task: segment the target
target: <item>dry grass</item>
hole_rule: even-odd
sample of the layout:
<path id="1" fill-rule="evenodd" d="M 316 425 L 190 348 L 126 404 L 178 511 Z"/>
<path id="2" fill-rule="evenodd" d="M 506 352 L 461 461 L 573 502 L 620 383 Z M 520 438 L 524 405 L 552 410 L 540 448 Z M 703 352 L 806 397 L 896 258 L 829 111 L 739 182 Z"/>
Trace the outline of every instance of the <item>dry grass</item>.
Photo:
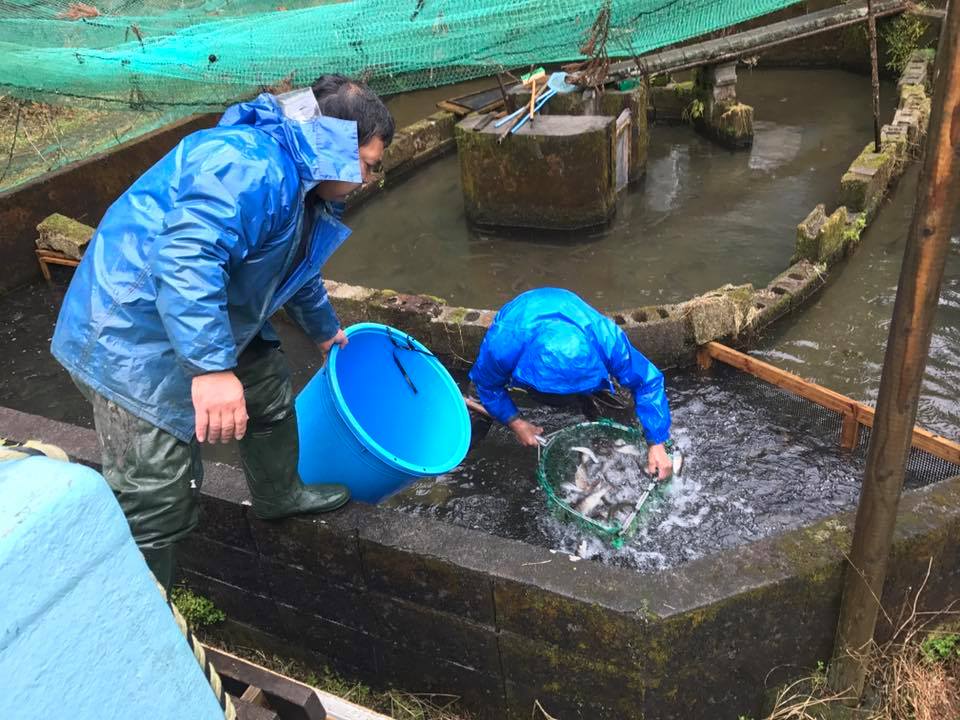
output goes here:
<path id="1" fill-rule="evenodd" d="M 160 117 L 161 113 L 130 110 L 95 109 L 71 102 L 67 99 L 57 104 L 28 101 L 0 95 L 0 188 L 6 189 L 66 164 L 83 158 L 106 147 L 117 144 L 138 132 L 137 128 L 148 127 Z"/>
<path id="2" fill-rule="evenodd" d="M 327 667 L 314 667 L 302 662 L 229 642 L 210 633 L 201 633 L 204 641 L 218 648 L 348 701 L 390 716 L 396 720 L 471 720 L 470 716 L 458 707 L 459 696 L 445 694 L 407 692 L 393 689 L 378 691 L 358 681 L 349 679 L 335 673 Z"/>
<path id="3" fill-rule="evenodd" d="M 821 664 L 815 673 L 784 688 L 778 694 L 774 709 L 764 720 L 820 720 L 824 718 L 855 717 L 861 720 L 960 720 L 960 639 L 946 628 L 956 623 L 959 613 L 953 610 L 953 604 L 939 613 L 918 611 L 919 600 L 927 579 L 896 621 L 890 621 L 894 631 L 890 640 L 881 644 L 874 643 L 859 659 L 867 669 L 866 685 L 859 707 L 852 711 L 847 707 L 853 699 L 851 693 L 837 693 L 830 690 L 825 669 Z"/>

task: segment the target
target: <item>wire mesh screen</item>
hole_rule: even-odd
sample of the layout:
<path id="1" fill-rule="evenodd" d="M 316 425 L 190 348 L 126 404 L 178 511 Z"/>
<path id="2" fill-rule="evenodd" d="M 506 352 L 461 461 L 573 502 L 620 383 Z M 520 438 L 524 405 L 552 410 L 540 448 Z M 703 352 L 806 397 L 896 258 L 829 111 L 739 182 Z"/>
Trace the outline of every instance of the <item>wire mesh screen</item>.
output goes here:
<path id="1" fill-rule="evenodd" d="M 783 389 L 743 371 L 719 362 L 713 365 L 712 374 L 723 383 L 725 387 L 739 396 L 743 402 L 756 409 L 762 415 L 762 419 L 787 429 L 794 435 L 803 436 L 826 447 L 835 448 L 839 446 L 843 419 L 841 414 Z M 960 475 L 960 466 L 916 447 L 911 447 L 907 460 L 905 482 L 906 486 L 917 487 Z M 869 428 L 860 426 L 857 446 L 849 453 L 861 466 L 865 466 L 871 433 Z"/>
<path id="2" fill-rule="evenodd" d="M 389 94 L 485 77 L 499 71 L 594 57 L 627 58 L 731 26 L 794 4 L 796 0 L 417 0 L 93 0 L 83 3 L 66 0 L 0 0 L 0 145 L 7 156 L 0 167 L 0 189 L 192 113 L 222 111 L 226 105 L 273 86 L 303 86 L 324 73 L 337 72 L 365 79 L 376 91 Z M 591 32 L 602 16 L 602 36 L 593 42 Z"/>
<path id="3" fill-rule="evenodd" d="M 905 486 L 918 487 L 960 475 L 960 466 L 916 447 L 911 447 L 907 460 L 905 471 Z M 871 429 L 861 427 L 857 446 L 853 452 L 865 461 L 867 454 L 871 433 Z"/>

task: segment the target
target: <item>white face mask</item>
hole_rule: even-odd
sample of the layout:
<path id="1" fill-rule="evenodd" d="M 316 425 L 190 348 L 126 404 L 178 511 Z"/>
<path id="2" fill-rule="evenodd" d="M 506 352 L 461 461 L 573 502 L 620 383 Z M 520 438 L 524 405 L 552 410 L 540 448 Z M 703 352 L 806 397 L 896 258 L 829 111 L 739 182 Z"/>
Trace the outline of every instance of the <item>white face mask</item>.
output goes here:
<path id="1" fill-rule="evenodd" d="M 277 101 L 286 117 L 297 122 L 305 122 L 320 117 L 321 113 L 315 95 L 309 87 L 295 90 L 275 96 Z"/>

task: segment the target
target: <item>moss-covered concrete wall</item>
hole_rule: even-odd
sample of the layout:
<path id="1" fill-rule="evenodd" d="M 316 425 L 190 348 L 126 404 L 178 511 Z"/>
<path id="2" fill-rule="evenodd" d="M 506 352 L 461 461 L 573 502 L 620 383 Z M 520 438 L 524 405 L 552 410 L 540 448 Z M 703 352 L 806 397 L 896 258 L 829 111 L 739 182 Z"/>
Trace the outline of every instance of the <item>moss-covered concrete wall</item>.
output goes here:
<path id="1" fill-rule="evenodd" d="M 626 109 L 631 111 L 630 143 L 630 158 L 628 176 L 630 182 L 635 182 L 645 175 L 649 142 L 648 120 L 650 100 L 646 86 L 638 82 L 634 87 L 622 90 L 610 86 L 600 93 L 593 90 L 577 91 L 555 95 L 542 107 L 541 112 L 547 115 L 601 115 L 616 118 Z M 513 110 L 529 104 L 530 90 L 522 86 L 515 86 L 508 93 L 508 110 Z"/>
<path id="2" fill-rule="evenodd" d="M 228 619 L 219 632 L 245 644 L 326 665 L 376 684 L 457 695 L 481 718 L 530 718 L 535 700 L 556 718 L 577 719 L 735 720 L 739 715 L 758 717 L 766 691 L 829 658 L 839 609 L 842 577 L 854 520 L 853 513 L 840 513 L 806 527 L 702 558 L 670 570 L 647 575 L 590 561 L 574 562 L 564 554 L 397 511 L 355 503 L 336 513 L 267 523 L 253 517 L 241 471 L 221 465 L 206 464 L 199 529 L 180 548 L 186 582 L 225 611 Z M 960 593 L 960 477 L 903 493 L 883 604 L 891 618 L 921 583 L 933 559 L 919 609 L 943 608 Z M 0 436 L 15 440 L 36 439 L 57 444 L 82 463 L 98 466 L 99 450 L 95 432 L 0 408 Z"/>
<path id="3" fill-rule="evenodd" d="M 616 200 L 615 119 L 607 116 L 576 116 L 542 115 L 527 123 L 515 134 L 504 136 L 503 130 L 490 125 L 481 128 L 481 117 L 469 117 L 456 126 L 456 138 L 466 216 L 473 222 L 484 225 L 573 230 L 603 224 L 613 215 Z"/>
<path id="4" fill-rule="evenodd" d="M 931 50 L 920 50 L 913 53 L 907 63 L 899 83 L 899 103 L 892 122 L 882 127 L 880 152 L 871 141 L 853 161 L 840 180 L 839 207 L 827 217 L 825 204 L 818 205 L 798 227 L 794 259 L 803 259 L 819 264 L 825 272 L 858 245 L 863 230 L 871 222 L 892 184 L 896 182 L 910 160 L 919 157 L 919 150 L 925 136 L 930 114 L 930 96 L 934 56 Z"/>

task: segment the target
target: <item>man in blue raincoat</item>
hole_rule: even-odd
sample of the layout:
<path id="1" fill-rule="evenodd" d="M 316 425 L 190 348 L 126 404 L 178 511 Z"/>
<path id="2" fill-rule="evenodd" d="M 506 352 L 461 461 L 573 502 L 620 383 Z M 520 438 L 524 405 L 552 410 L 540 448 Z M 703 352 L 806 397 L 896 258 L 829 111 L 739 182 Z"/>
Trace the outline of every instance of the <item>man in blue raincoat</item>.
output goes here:
<path id="1" fill-rule="evenodd" d="M 536 446 L 544 430 L 524 419 L 509 394 L 510 387 L 525 389 L 536 399 L 548 404 L 589 403 L 594 394 L 614 391 L 611 378 L 632 392 L 637 416 L 649 446 L 647 471 L 663 480 L 672 473 L 672 464 L 664 445 L 670 435 L 671 420 L 662 373 L 632 345 L 623 330 L 571 291 L 553 288 L 540 288 L 523 293 L 504 306 L 497 314 L 481 345 L 477 360 L 469 374 L 483 408 L 497 421 L 508 426 L 523 445 Z"/>
<path id="2" fill-rule="evenodd" d="M 217 127 L 191 134 L 139 178 L 106 212 L 68 289 L 53 338 L 52 351 L 92 403 L 106 477 L 127 516 L 134 537 L 159 580 L 169 586 L 173 573 L 175 544 L 196 527 L 202 470 L 198 443 L 238 441 L 255 514 L 264 519 L 336 509 L 348 501 L 349 493 L 343 485 L 304 486 L 297 473 L 298 437 L 290 375 L 268 318 L 282 306 L 324 352 L 347 341 L 320 277 L 320 268 L 350 233 L 339 219 L 344 196 L 371 178 L 394 134 L 394 121 L 380 99 L 365 86 L 338 75 L 326 75 L 309 88 L 280 95 L 265 94 L 227 109 Z"/>

